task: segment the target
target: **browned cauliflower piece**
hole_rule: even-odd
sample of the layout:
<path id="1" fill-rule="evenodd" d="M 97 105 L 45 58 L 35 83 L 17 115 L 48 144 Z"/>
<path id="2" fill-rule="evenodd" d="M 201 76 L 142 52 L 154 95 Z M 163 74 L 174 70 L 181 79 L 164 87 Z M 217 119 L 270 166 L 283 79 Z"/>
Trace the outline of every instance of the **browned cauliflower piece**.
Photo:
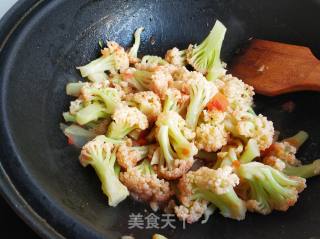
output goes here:
<path id="1" fill-rule="evenodd" d="M 128 68 L 129 66 L 129 59 L 127 54 L 124 49 L 120 45 L 115 42 L 111 41 L 110 41 L 106 43 L 108 47 L 103 49 L 101 52 L 102 56 L 86 65 L 84 66 L 78 67 L 76 68 L 80 70 L 82 77 L 86 77 L 90 78 L 91 75 L 103 73 L 107 71 L 112 73 L 114 74 L 118 72 L 118 71 L 122 72 Z"/>
<path id="2" fill-rule="evenodd" d="M 204 200 L 195 200 L 197 201 L 192 201 L 191 205 L 189 207 L 182 205 L 176 206 L 174 209 L 176 215 L 179 219 L 188 223 L 191 224 L 198 221 L 204 214 L 207 208 L 208 202 Z"/>
<path id="3" fill-rule="evenodd" d="M 148 157 L 150 149 L 151 150 L 153 150 L 153 146 L 152 148 L 151 145 L 139 146 L 134 146 L 133 147 L 132 142 L 129 138 L 126 142 L 121 144 L 118 149 L 116 154 L 118 163 L 122 168 L 127 169 L 134 167 L 135 167 L 138 162 Z"/>
<path id="4" fill-rule="evenodd" d="M 148 160 L 144 160 L 142 163 L 132 168 L 130 168 L 125 172 L 120 173 L 120 179 L 122 182 L 128 189 L 133 197 L 138 200 L 160 205 L 161 204 L 168 201 L 174 193 L 171 189 L 169 183 L 163 179 L 159 179 L 156 173 Z"/>
<path id="5" fill-rule="evenodd" d="M 205 167 L 202 167 L 195 171 L 190 171 L 179 180 L 178 187 L 179 192 L 178 194 L 178 198 L 182 205 L 175 207 L 175 211 L 178 217 L 184 220 L 187 220 L 188 223 L 192 223 L 200 218 L 205 211 L 209 202 L 218 208 L 223 216 L 239 220 L 244 219 L 246 211 L 245 203 L 238 197 L 234 190 L 234 187 L 239 184 L 239 179 L 237 175 L 233 173 L 232 167 L 228 166 L 216 170 Z"/>
<path id="6" fill-rule="evenodd" d="M 139 129 L 144 130 L 148 128 L 148 120 L 146 116 L 140 111 L 135 107 L 131 107 L 124 105 L 120 105 L 115 111 L 113 115 L 112 116 L 113 121 L 109 126 L 107 133 L 107 136 L 111 138 L 117 139 L 121 139 L 123 138 L 132 131 L 136 129 Z"/>
<path id="7" fill-rule="evenodd" d="M 187 64 L 186 58 L 186 54 L 185 50 L 180 51 L 178 48 L 175 47 L 169 50 L 168 50 L 165 56 L 165 60 L 171 64 L 178 66 L 183 66 Z"/>
<path id="8" fill-rule="evenodd" d="M 126 100 L 136 107 L 143 113 L 147 116 L 149 122 L 153 122 L 156 121 L 157 117 L 161 112 L 162 108 L 161 103 L 159 96 L 152 91 L 143 91 L 133 94 L 127 95 Z"/>
<path id="9" fill-rule="evenodd" d="M 222 148 L 225 144 L 226 145 L 229 139 L 229 134 L 226 129 L 224 124 L 224 120 L 226 116 L 226 112 L 216 111 L 211 111 L 209 112 L 205 110 L 203 112 L 203 121 L 196 129 L 196 138 L 195 143 L 199 150 L 203 149 L 208 152 L 215 152 Z"/>
<path id="10" fill-rule="evenodd" d="M 273 142 L 274 131 L 273 122 L 268 120 L 266 117 L 260 114 L 259 115 L 255 115 L 251 113 L 242 111 L 235 111 L 230 114 L 228 114 L 225 123 L 227 129 L 233 136 L 241 138 L 248 139 L 252 138 L 256 140 L 259 146 L 259 149 L 262 151 L 270 147 Z"/>
<path id="11" fill-rule="evenodd" d="M 160 98 L 160 99 L 164 100 L 166 95 L 166 91 L 167 91 L 169 86 L 169 82 L 173 81 L 173 79 L 169 71 L 165 69 L 159 67 L 159 69 L 154 72 L 151 77 L 150 90 L 151 90 L 157 94 Z"/>
<path id="12" fill-rule="evenodd" d="M 81 151 L 80 157 L 79 157 L 81 165 L 85 167 L 91 165 L 95 169 L 96 173 L 99 178 L 101 182 L 101 187 L 103 192 L 108 198 L 109 205 L 115 207 L 129 195 L 127 188 L 120 182 L 117 171 L 119 167 L 116 163 L 116 144 L 119 143 L 115 140 L 110 139 L 102 135 L 101 135 L 84 145 Z"/>
<path id="13" fill-rule="evenodd" d="M 301 165 L 301 162 L 297 159 L 295 155 L 297 150 L 296 149 L 296 148 L 289 143 L 287 142 L 275 142 L 270 146 L 264 154 L 263 163 L 267 164 L 271 166 L 275 166 L 276 168 L 281 170 L 284 169 L 286 163 L 293 166 L 297 166 Z"/>
<path id="14" fill-rule="evenodd" d="M 180 177 L 190 169 L 194 161 L 193 156 L 197 154 L 197 149 L 193 143 L 189 142 L 185 135 L 183 133 L 183 129 L 185 126 L 185 121 L 177 112 L 173 111 L 168 111 L 160 114 L 157 119 L 156 124 L 158 128 L 157 133 L 157 140 L 159 143 L 161 151 L 161 156 L 159 162 L 159 168 L 158 172 L 160 176 L 165 178 L 169 180 L 175 179 Z"/>
<path id="15" fill-rule="evenodd" d="M 170 81 L 169 84 L 170 87 L 173 88 L 177 89 L 183 93 L 189 95 L 190 93 L 191 83 L 198 80 L 206 80 L 202 74 L 198 72 L 194 71 L 190 71 L 185 68 L 187 67 L 179 67 L 172 73 L 173 81 Z"/>
<path id="16" fill-rule="evenodd" d="M 253 87 L 250 86 L 246 84 L 241 80 L 231 75 L 225 75 L 221 80 L 223 83 L 219 85 L 217 81 L 216 85 L 217 85 L 220 91 L 220 92 L 226 96 L 229 102 L 232 109 L 235 110 L 242 110 L 246 111 L 252 106 L 253 102 L 254 91 Z"/>

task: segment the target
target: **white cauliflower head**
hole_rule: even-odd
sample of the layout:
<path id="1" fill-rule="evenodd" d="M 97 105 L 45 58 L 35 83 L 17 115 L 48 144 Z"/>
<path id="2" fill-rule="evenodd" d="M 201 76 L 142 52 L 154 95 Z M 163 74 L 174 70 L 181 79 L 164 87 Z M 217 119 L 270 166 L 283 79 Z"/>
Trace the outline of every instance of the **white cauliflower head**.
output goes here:
<path id="1" fill-rule="evenodd" d="M 168 50 L 165 56 L 165 60 L 171 64 L 178 66 L 182 66 L 186 65 L 186 58 L 185 51 L 181 51 L 177 48 L 175 47 L 172 49 Z"/>
<path id="2" fill-rule="evenodd" d="M 254 92 L 253 87 L 250 86 L 246 84 L 241 80 L 231 75 L 227 75 L 222 78 L 223 84 L 223 85 L 220 89 L 221 93 L 223 93 L 227 98 L 230 104 L 231 108 L 236 109 L 243 109 L 245 110 L 252 106 L 253 102 L 253 98 Z"/>
<path id="3" fill-rule="evenodd" d="M 169 86 L 169 82 L 173 81 L 173 79 L 169 71 L 160 67 L 159 68 L 159 69 L 154 72 L 151 77 L 150 89 L 157 94 L 160 98 L 160 99 L 164 100 L 166 95 L 166 92 Z"/>
<path id="4" fill-rule="evenodd" d="M 208 152 L 215 152 L 222 148 L 223 146 L 227 144 L 229 136 L 229 135 L 225 128 L 223 124 L 219 124 L 201 123 L 196 129 L 196 135 L 195 144 L 198 148 L 200 150 L 204 150 Z"/>
<path id="5" fill-rule="evenodd" d="M 159 96 L 152 91 L 143 91 L 133 94 L 131 94 L 127 96 L 127 100 L 134 102 L 141 112 L 145 114 L 148 118 L 149 122 L 154 122 L 157 118 L 157 117 L 161 112 L 162 108 L 161 103 Z"/>
<path id="6" fill-rule="evenodd" d="M 140 111 L 135 107 L 130 107 L 125 105 L 121 105 L 121 106 L 117 108 L 112 116 L 112 118 L 116 123 L 119 122 L 127 122 L 127 124 L 131 127 L 139 128 L 139 129 L 143 130 L 147 128 L 148 128 L 148 121 L 146 116 Z"/>

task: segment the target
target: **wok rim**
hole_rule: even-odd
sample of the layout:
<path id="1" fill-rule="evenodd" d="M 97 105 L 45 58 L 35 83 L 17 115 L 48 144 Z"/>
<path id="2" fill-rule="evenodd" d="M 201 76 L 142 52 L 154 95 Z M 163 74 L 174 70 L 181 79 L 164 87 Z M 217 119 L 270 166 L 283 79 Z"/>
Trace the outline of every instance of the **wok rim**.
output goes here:
<path id="1" fill-rule="evenodd" d="M 6 171 L 1 160 L 0 161 L 0 193 L 1 195 L 13 210 L 28 226 L 42 238 L 56 239 L 57 238 L 61 239 L 66 238 L 58 232 L 42 217 L 32 208 L 24 198 L 12 181 Z M 21 24 L 23 20 L 33 12 L 38 5 L 46 0 L 18 0 L 7 12 L 0 20 L 0 29 L 4 29 L 0 33 L 0 54 L 2 54 L 9 40 L 12 35 L 17 29 Z M 3 132 L 0 131 L 0 135 L 2 139 L 5 138 L 6 129 L 2 129 L 5 131 Z M 5 128 L 5 124 L 0 127 Z M 4 157 L 1 154 L 0 157 Z"/>

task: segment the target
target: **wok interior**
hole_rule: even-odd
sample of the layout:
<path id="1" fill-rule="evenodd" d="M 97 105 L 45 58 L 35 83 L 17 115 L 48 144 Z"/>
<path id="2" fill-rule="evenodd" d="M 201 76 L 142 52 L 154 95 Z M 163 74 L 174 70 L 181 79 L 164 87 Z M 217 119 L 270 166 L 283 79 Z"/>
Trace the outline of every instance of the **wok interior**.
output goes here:
<path id="1" fill-rule="evenodd" d="M 3 68 L 7 73 L 3 79 L 4 85 L 8 131 L 12 137 L 18 158 L 5 164 L 10 176 L 32 207 L 61 233 L 69 238 L 85 238 L 96 237 L 117 238 L 121 235 L 133 234 L 137 238 L 149 238 L 154 232 L 159 231 L 170 238 L 212 238 L 216 237 L 231 238 L 238 236 L 242 238 L 305 238 L 317 235 L 320 220 L 317 214 L 320 210 L 319 178 L 309 180 L 307 189 L 303 192 L 297 205 L 285 213 L 273 213 L 267 217 L 248 213 L 246 220 L 239 222 L 224 218 L 216 213 L 206 225 L 194 224 L 183 230 L 181 224 L 176 222 L 177 229 L 149 230 L 128 230 L 128 220 L 131 213 L 147 215 L 151 212 L 148 207 L 129 199 L 122 203 L 116 208 L 108 208 L 106 199 L 100 191 L 100 183 L 92 170 L 82 168 L 78 161 L 79 150 L 68 145 L 65 138 L 59 128 L 59 124 L 62 120 L 61 113 L 67 109 L 70 99 L 65 94 L 65 86 L 68 82 L 82 79 L 74 67 L 87 63 L 99 54 L 99 40 L 114 40 L 126 46 L 131 44 L 133 30 L 142 25 L 145 29 L 142 36 L 141 54 L 162 54 L 174 45 L 184 49 L 190 43 L 197 43 L 206 36 L 217 18 L 227 26 L 228 30 L 223 48 L 223 59 L 229 62 L 234 51 L 251 37 L 295 43 L 311 47 L 314 52 L 318 54 L 320 41 L 319 24 L 315 20 L 320 9 L 320 4 L 316 1 L 302 2 L 298 0 L 264 1 L 244 0 L 232 1 L 208 0 L 192 1 L 121 1 L 55 0 L 42 3 L 26 18 L 9 43 L 7 61 Z M 303 129 L 309 132 L 311 137 L 300 152 L 300 156 L 307 161 L 313 160 L 320 156 L 320 115 L 317 109 L 320 102 L 320 94 L 305 92 L 274 98 L 256 96 L 256 111 L 266 115 L 275 122 L 275 127 L 285 137 Z M 293 101 L 297 108 L 291 113 L 284 111 L 281 106 L 288 101 Z M 14 167 L 19 167 L 30 180 L 28 184 L 17 173 Z M 150 38 L 155 39 L 155 44 L 151 44 Z"/>

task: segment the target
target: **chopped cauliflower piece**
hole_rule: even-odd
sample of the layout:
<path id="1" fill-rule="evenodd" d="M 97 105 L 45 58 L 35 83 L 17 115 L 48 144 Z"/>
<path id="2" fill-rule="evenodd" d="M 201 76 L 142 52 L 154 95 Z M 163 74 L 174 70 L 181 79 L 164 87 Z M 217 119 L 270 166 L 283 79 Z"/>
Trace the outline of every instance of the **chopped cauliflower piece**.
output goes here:
<path id="1" fill-rule="evenodd" d="M 208 152 L 215 152 L 222 148 L 223 146 L 227 144 L 229 136 L 229 135 L 225 129 L 223 124 L 217 125 L 215 125 L 207 123 L 201 123 L 196 129 L 196 136 L 195 143 L 199 150 L 203 149 L 204 150 Z"/>
<path id="2" fill-rule="evenodd" d="M 277 158 L 283 161 L 288 164 L 293 166 L 297 166 L 301 165 L 301 163 L 295 156 L 297 150 L 296 149 L 296 148 L 289 143 L 287 142 L 276 142 L 271 145 L 269 149 L 268 147 L 267 153 L 264 158 L 264 162 L 269 165 L 273 161 L 275 161 L 271 159 Z"/>
<path id="3" fill-rule="evenodd" d="M 126 98 L 129 102 L 131 102 L 143 113 L 148 117 L 148 121 L 150 122 L 154 122 L 157 118 L 157 117 L 161 112 L 162 108 L 160 99 L 158 95 L 151 91 L 142 91 L 144 92 L 140 92 L 133 94 L 128 95 Z"/>
<path id="4" fill-rule="evenodd" d="M 244 220 L 246 211 L 245 203 L 236 194 L 233 188 L 239 184 L 239 178 L 233 171 L 232 167 L 228 166 L 216 170 L 205 167 L 202 167 L 195 171 L 190 171 L 179 180 L 178 187 L 179 192 L 178 197 L 184 207 L 176 207 L 177 212 L 182 217 L 186 217 L 188 220 L 188 208 L 192 208 L 194 201 L 203 200 L 211 203 L 220 209 L 221 214 L 224 216 L 239 220 Z M 192 216 L 189 221 L 193 223 Z"/>
<path id="5" fill-rule="evenodd" d="M 204 110 L 202 116 L 203 123 L 200 123 L 196 130 L 196 136 L 195 143 L 199 150 L 203 149 L 208 152 L 215 152 L 222 148 L 225 144 L 226 145 L 229 139 L 229 134 L 225 127 L 224 122 L 225 116 L 226 118 L 226 113 L 224 112 L 214 110 L 210 111 Z"/>
<path id="6" fill-rule="evenodd" d="M 120 105 L 115 111 L 113 115 L 112 114 L 112 119 L 114 120 L 109 126 L 107 133 L 108 137 L 116 139 L 121 139 L 127 135 L 129 133 L 135 129 L 139 129 L 143 130 L 147 128 L 148 128 L 148 121 L 146 116 L 140 111 L 137 108 L 133 107 L 129 107 L 125 105 Z"/>
<path id="7" fill-rule="evenodd" d="M 172 49 L 168 50 L 165 56 L 165 60 L 171 64 L 178 66 L 182 66 L 186 65 L 187 61 L 186 60 L 186 53 L 185 51 L 181 51 L 177 48 L 175 47 Z"/>
<path id="8" fill-rule="evenodd" d="M 173 81 L 173 79 L 169 71 L 166 70 L 162 68 L 160 68 L 152 74 L 151 78 L 150 89 L 156 93 L 160 98 L 160 99 L 164 100 L 166 95 L 166 92 L 169 86 L 169 82 Z"/>
<path id="9" fill-rule="evenodd" d="M 191 205 L 188 207 L 183 205 L 175 206 L 174 211 L 176 212 L 175 213 L 179 219 L 188 223 L 191 224 L 199 220 L 204 214 L 207 208 L 208 202 L 204 200 L 195 200 L 197 201 L 193 201 Z"/>
<path id="10" fill-rule="evenodd" d="M 231 114 L 227 115 L 226 126 L 227 130 L 230 131 L 233 136 L 243 138 L 249 139 L 250 138 L 254 138 L 257 142 L 261 151 L 265 150 L 265 149 L 269 148 L 273 141 L 274 131 L 273 122 L 268 120 L 266 117 L 260 114 L 258 115 L 254 115 L 250 113 L 241 111 L 235 111 Z"/>
<path id="11" fill-rule="evenodd" d="M 126 143 L 121 144 L 118 149 L 116 154 L 118 163 L 122 168 L 127 169 L 134 167 L 137 163 L 143 159 L 148 157 L 150 147 L 148 146 L 132 146 L 132 141 L 127 139 Z"/>
<path id="12" fill-rule="evenodd" d="M 168 201 L 173 194 L 173 192 L 170 187 L 169 183 L 163 179 L 159 179 L 156 173 L 148 160 L 144 160 L 141 164 L 133 168 L 129 168 L 126 172 L 120 173 L 120 179 L 122 182 L 128 189 L 133 197 L 138 200 L 157 204 L 162 203 Z"/>
<path id="13" fill-rule="evenodd" d="M 253 102 L 254 91 L 252 87 L 246 84 L 241 80 L 231 75 L 226 75 L 220 79 L 223 81 L 223 85 L 220 89 L 221 93 L 225 95 L 227 98 L 230 104 L 231 108 L 235 110 L 238 109 L 242 109 L 246 111 L 252 106 Z"/>
<path id="14" fill-rule="evenodd" d="M 69 110 L 72 115 L 75 115 L 81 108 L 82 110 L 83 104 L 83 100 L 81 99 L 77 99 L 75 100 L 70 102 L 70 105 Z"/>

